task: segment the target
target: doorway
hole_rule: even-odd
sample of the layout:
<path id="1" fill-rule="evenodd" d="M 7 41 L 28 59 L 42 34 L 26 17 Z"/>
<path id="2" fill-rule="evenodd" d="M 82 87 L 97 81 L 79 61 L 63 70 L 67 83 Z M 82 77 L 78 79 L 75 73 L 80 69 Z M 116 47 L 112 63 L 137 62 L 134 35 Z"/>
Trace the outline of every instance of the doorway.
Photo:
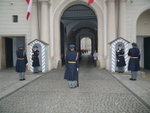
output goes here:
<path id="1" fill-rule="evenodd" d="M 13 39 L 11 38 L 5 38 L 5 48 L 6 54 L 5 52 L 6 60 L 6 68 L 14 67 L 13 66 Z"/>
<path id="2" fill-rule="evenodd" d="M 2 53 L 5 53 L 1 55 L 3 55 L 3 62 L 4 60 L 3 64 L 4 64 L 3 68 L 10 68 L 15 67 L 16 63 L 16 57 L 17 59 L 16 52 L 18 48 L 17 46 L 20 44 L 23 44 L 25 47 L 25 37 L 23 36 L 17 37 L 11 36 L 13 37 L 10 36 L 8 37 L 3 37 L 4 41 L 4 46 L 2 46 L 2 50 L 5 51 Z"/>
<path id="3" fill-rule="evenodd" d="M 150 37 L 146 37 L 145 39 L 144 37 L 144 68 L 150 70 Z"/>
<path id="4" fill-rule="evenodd" d="M 80 45 L 80 50 L 81 50 L 83 54 L 89 54 L 87 55 L 91 54 L 92 48 L 92 43 L 90 38 L 86 37 L 85 37 L 83 38 L 82 38 L 80 43 L 81 47 Z"/>
<path id="5" fill-rule="evenodd" d="M 95 49 L 97 49 L 97 18 L 94 11 L 87 5 L 79 4 L 75 4 L 66 9 L 61 17 L 60 25 L 61 37 L 61 56 L 62 64 L 64 64 L 65 59 L 64 57 L 68 49 L 68 45 L 71 43 L 75 44 L 76 46 L 76 52 L 77 50 L 80 54 L 81 52 L 81 39 L 85 37 L 90 37 L 90 50 L 91 54 L 94 50 Z"/>

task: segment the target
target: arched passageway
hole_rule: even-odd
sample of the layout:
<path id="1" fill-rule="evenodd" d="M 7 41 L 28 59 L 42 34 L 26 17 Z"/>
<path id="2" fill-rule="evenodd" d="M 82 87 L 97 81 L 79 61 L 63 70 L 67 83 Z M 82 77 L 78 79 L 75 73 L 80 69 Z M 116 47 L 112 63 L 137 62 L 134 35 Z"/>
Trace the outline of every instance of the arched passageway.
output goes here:
<path id="1" fill-rule="evenodd" d="M 90 54 L 91 56 L 95 49 L 96 51 L 97 49 L 97 41 L 98 43 L 97 34 L 97 18 L 93 10 L 86 5 L 81 4 L 71 5 L 68 9 L 67 8 L 64 12 L 61 18 L 60 26 L 61 36 L 61 54 L 62 64 L 66 63 L 64 61 L 65 54 L 68 48 L 68 46 L 70 43 L 74 43 L 76 46 L 76 51 L 79 51 L 81 58 L 82 56 L 83 49 L 81 49 L 81 40 L 86 37 L 88 37 L 91 41 L 91 50 L 90 48 L 91 54 Z M 84 46 L 89 46 L 89 45 L 88 41 L 87 43 L 84 43 Z M 87 48 L 85 51 L 89 51 Z"/>
<path id="2" fill-rule="evenodd" d="M 141 62 L 140 60 L 141 68 L 142 68 L 150 70 L 150 62 L 149 64 L 150 60 L 150 20 L 149 22 L 150 18 L 150 9 L 145 11 L 139 16 L 139 17 L 137 21 L 137 42 L 139 47 L 141 51 Z"/>
<path id="3" fill-rule="evenodd" d="M 88 37 L 83 37 L 80 42 L 80 50 L 88 50 L 86 51 L 85 52 L 85 53 L 90 54 L 92 50 L 92 42 L 90 38 Z"/>
<path id="4" fill-rule="evenodd" d="M 138 17 L 137 24 L 137 40 L 138 46 L 140 50 L 141 54 L 140 63 L 141 68 L 145 73 L 145 77 L 146 79 L 150 79 L 150 73 L 149 75 L 150 71 L 150 9 L 149 9 L 145 11 Z"/>

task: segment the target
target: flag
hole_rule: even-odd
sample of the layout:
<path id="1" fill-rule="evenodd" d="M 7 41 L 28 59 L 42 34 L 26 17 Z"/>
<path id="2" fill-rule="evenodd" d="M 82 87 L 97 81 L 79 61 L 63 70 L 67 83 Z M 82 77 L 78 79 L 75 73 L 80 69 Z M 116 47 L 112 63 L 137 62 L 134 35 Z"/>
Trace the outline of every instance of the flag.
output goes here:
<path id="1" fill-rule="evenodd" d="M 27 13 L 26 16 L 27 21 L 28 20 L 30 16 L 32 8 L 32 0 L 26 0 L 26 1 L 28 5 Z"/>
<path id="2" fill-rule="evenodd" d="M 89 5 L 93 3 L 95 1 L 93 0 L 88 0 L 88 3 L 87 4 Z"/>

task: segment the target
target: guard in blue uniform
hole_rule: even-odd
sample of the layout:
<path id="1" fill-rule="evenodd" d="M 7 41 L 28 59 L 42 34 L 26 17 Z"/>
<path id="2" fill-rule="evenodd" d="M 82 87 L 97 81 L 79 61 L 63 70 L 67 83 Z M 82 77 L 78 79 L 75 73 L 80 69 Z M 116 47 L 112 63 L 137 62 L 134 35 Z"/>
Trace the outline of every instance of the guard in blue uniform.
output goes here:
<path id="1" fill-rule="evenodd" d="M 129 49 L 128 56 L 130 56 L 130 58 L 128 66 L 128 70 L 131 71 L 131 76 L 130 80 L 131 80 L 135 81 L 137 78 L 137 73 L 140 69 L 140 63 L 139 65 L 140 57 L 140 50 L 138 48 L 136 43 L 132 43 L 132 47 L 134 48 Z"/>
<path id="2" fill-rule="evenodd" d="M 18 50 L 16 52 L 17 57 L 16 66 L 16 72 L 20 73 L 19 74 L 20 81 L 26 80 L 25 79 L 25 77 L 26 65 L 28 61 L 27 60 L 26 51 L 25 53 L 24 47 L 21 43 L 19 46 L 18 44 Z"/>
<path id="3" fill-rule="evenodd" d="M 37 46 L 34 46 L 33 49 L 33 53 L 32 58 L 33 62 L 32 65 L 34 68 L 34 73 L 38 73 L 39 71 L 39 67 L 40 65 L 39 60 L 39 56 L 38 58 L 39 54 L 39 51 Z"/>
<path id="4" fill-rule="evenodd" d="M 65 58 L 66 64 L 66 69 L 64 79 L 68 80 L 68 84 L 70 88 L 74 88 L 78 86 L 78 67 L 79 67 L 78 63 L 79 65 L 78 60 L 78 55 L 76 51 L 75 50 L 75 45 L 74 44 L 70 44 L 69 46 L 69 50 L 66 54 L 66 60 Z"/>
<path id="5" fill-rule="evenodd" d="M 116 54 L 117 64 L 116 64 L 118 68 L 118 72 L 121 73 L 125 72 L 124 71 L 124 66 L 126 65 L 124 57 L 124 50 L 121 44 L 120 45 L 119 43 L 118 48 L 116 52 Z"/>

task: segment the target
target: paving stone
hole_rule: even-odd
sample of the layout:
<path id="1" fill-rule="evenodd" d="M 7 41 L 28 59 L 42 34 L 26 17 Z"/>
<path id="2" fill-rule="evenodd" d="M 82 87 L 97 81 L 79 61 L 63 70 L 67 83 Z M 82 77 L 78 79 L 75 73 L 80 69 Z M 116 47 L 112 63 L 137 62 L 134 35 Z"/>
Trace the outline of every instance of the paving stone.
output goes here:
<path id="1" fill-rule="evenodd" d="M 122 85 L 110 74 L 105 70 L 100 70 L 91 66 L 92 67 L 86 66 L 84 66 L 80 68 L 79 76 L 80 74 L 80 87 L 72 89 L 68 88 L 67 81 L 63 79 L 63 77 L 64 69 L 54 70 L 26 86 L 16 92 L 5 98 L 0 101 L 0 113 L 150 113 L 150 109 L 149 109 L 140 101 L 127 89 Z"/>

